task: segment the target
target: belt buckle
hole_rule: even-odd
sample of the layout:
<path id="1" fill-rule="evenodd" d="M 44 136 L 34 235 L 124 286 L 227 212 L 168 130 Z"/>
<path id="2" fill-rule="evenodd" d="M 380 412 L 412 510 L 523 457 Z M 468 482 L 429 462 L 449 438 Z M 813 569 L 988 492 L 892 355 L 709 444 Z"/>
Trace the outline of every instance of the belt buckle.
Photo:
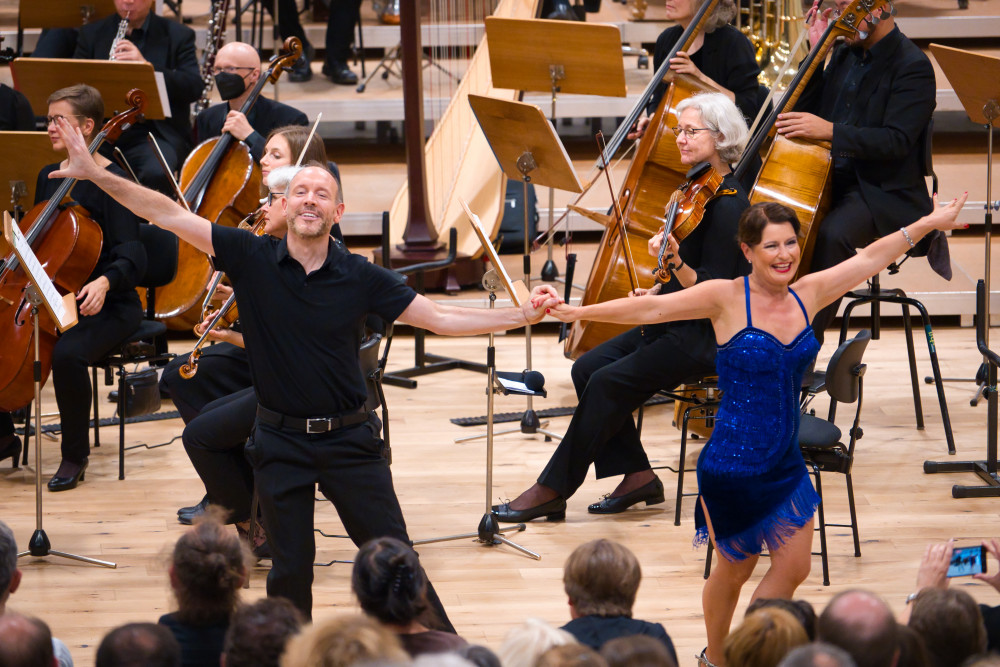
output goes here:
<path id="1" fill-rule="evenodd" d="M 331 430 L 333 420 L 330 418 L 312 418 L 306 420 L 306 433 L 309 434 L 325 433 Z"/>

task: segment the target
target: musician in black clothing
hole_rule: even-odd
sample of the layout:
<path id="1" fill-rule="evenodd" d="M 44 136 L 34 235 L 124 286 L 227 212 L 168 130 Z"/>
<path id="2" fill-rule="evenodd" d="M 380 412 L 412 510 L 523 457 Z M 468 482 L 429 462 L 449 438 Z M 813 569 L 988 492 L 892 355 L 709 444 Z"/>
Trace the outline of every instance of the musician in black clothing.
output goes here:
<path id="1" fill-rule="evenodd" d="M 0 84 L 0 130 L 7 131 L 31 131 L 35 129 L 35 120 L 33 111 L 26 97 L 20 92 L 5 84 Z"/>
<path id="2" fill-rule="evenodd" d="M 339 85 L 355 85 L 359 82 L 357 75 L 346 64 L 351 54 L 351 46 L 353 42 L 362 0 L 330 0 L 325 49 L 325 61 L 322 71 L 330 80 Z"/>
<path id="3" fill-rule="evenodd" d="M 59 123 L 72 152 L 71 164 L 58 175 L 89 179 L 138 214 L 145 214 L 213 257 L 234 283 L 258 402 L 256 431 L 247 449 L 252 462 L 264 520 L 273 553 L 273 566 L 268 576 L 268 593 L 289 598 L 307 615 L 311 614 L 314 543 L 313 524 L 315 484 L 335 505 L 352 540 L 359 545 L 374 537 L 391 536 L 408 542 L 405 525 L 380 442 L 364 408 L 366 389 L 358 362 L 362 323 L 369 312 L 443 334 L 462 335 L 514 328 L 540 320 L 546 307 L 559 302 L 552 287 L 536 287 L 533 300 L 518 309 L 472 309 L 435 304 L 403 284 L 397 275 L 353 255 L 329 237 L 330 227 L 341 218 L 344 209 L 334 177 L 325 169 L 309 166 L 294 177 L 282 202 L 290 231 L 284 240 L 256 237 L 247 231 L 214 225 L 153 192 L 100 171 L 86 152 L 82 138 L 65 123 Z M 428 598 L 446 629 L 451 626 L 432 586 L 428 586 Z"/>
<path id="4" fill-rule="evenodd" d="M 119 61 L 151 63 L 156 71 L 163 74 L 170 104 L 171 117 L 161 120 L 148 120 L 125 131 L 117 143 L 141 182 L 169 194 L 173 194 L 172 186 L 147 142 L 146 135 L 151 132 L 157 140 L 171 169 L 177 171 L 183 158 L 191 151 L 190 105 L 200 97 L 204 88 L 195 49 L 195 32 L 181 23 L 155 15 L 152 11 L 154 0 L 114 0 L 117 13 L 96 22 L 84 25 L 80 30 L 74 58 L 107 60 L 122 20 L 128 14 L 126 38 L 118 43 L 114 58 Z"/>
<path id="5" fill-rule="evenodd" d="M 264 153 L 265 139 L 274 128 L 291 125 L 308 125 L 308 120 L 305 114 L 291 106 L 269 99 L 261 93 L 247 115 L 240 112 L 261 75 L 260 59 L 255 48 L 248 44 L 231 41 L 218 50 L 214 65 L 214 72 L 217 90 L 224 101 L 199 112 L 195 119 L 194 139 L 196 144 L 228 131 L 234 138 L 246 143 L 255 161 L 259 161 Z"/>
<path id="6" fill-rule="evenodd" d="M 88 463 L 91 392 L 89 365 L 102 357 L 123 339 L 137 329 L 143 315 L 135 286 L 146 269 L 146 253 L 139 239 L 140 219 L 92 184 L 80 182 L 69 192 L 73 200 L 85 208 L 91 218 L 101 226 L 103 243 L 96 267 L 77 296 L 79 319 L 77 324 L 60 335 L 52 352 L 52 380 L 60 415 L 62 460 L 58 470 L 48 483 L 49 491 L 60 491 L 74 488 L 83 477 Z M 56 129 L 56 119 L 62 119 L 89 139 L 98 131 L 104 117 L 104 106 L 97 89 L 81 84 L 55 91 L 48 100 L 48 130 L 54 149 L 63 151 L 65 146 Z M 60 168 L 58 163 L 41 169 L 36 187 L 36 204 L 50 198 L 62 183 L 58 180 L 50 180 L 49 175 Z M 104 171 L 121 176 L 125 173 L 100 155 L 95 158 Z"/>
<path id="7" fill-rule="evenodd" d="M 501 521 L 522 522 L 541 517 L 556 521 L 565 517 L 566 501 L 583 483 L 592 462 L 598 479 L 623 474 L 623 480 L 610 495 L 588 507 L 590 514 L 617 514 L 642 501 L 651 504 L 664 502 L 664 487 L 651 469 L 631 414 L 656 392 L 714 373 L 716 341 L 708 319 L 636 327 L 603 343 L 581 356 L 574 364 L 571 371 L 579 402 L 565 435 L 535 484 L 512 501 L 493 507 Z M 679 246 L 671 235 L 666 241 L 675 260 L 671 280 L 652 289 L 651 293 L 670 293 L 712 278 L 732 279 L 748 272 L 749 266 L 742 256 L 735 237 L 739 216 L 750 205 L 744 190 L 729 169 L 739 157 L 747 140 L 747 127 L 735 105 L 722 93 L 693 95 L 678 106 L 677 142 L 683 164 L 695 165 L 706 161 L 725 178 L 715 197 L 707 204 L 703 221 Z M 656 254 L 664 241 L 662 231 L 650 241 L 650 252 Z M 639 290 L 639 298 L 657 298 Z"/>
<path id="8" fill-rule="evenodd" d="M 796 106 L 796 111 L 779 115 L 776 130 L 785 137 L 832 141 L 833 173 L 832 208 L 819 223 L 811 270 L 820 271 L 853 256 L 858 249 L 929 212 L 933 208 L 923 174 L 923 153 L 936 100 L 935 74 L 926 54 L 899 31 L 889 13 L 879 23 L 861 22 L 868 36 L 851 39 L 835 47 L 826 69 L 817 69 Z M 840 300 L 816 314 L 812 325 L 819 341 L 837 313 Z M 829 10 L 812 25 L 809 35 L 815 40 L 824 32 Z M 927 237 L 923 248 L 934 247 L 947 251 L 943 234 L 939 233 Z M 932 258 L 932 269 L 951 272 L 946 258 L 940 266 Z M 841 12 L 850 4 L 847 0 L 836 0 Z"/>
<path id="9" fill-rule="evenodd" d="M 699 33 L 688 51 L 679 51 L 671 61 L 670 69 L 674 72 L 690 75 L 730 98 L 741 111 L 748 124 L 753 121 L 761 105 L 760 86 L 757 78 L 760 73 L 752 45 L 747 37 L 727 22 L 735 15 L 735 7 L 732 0 L 721 0 L 705 24 L 705 30 Z M 677 25 L 664 30 L 657 39 L 654 54 L 654 71 L 659 69 L 694 17 L 695 13 L 708 0 L 666 0 L 667 19 L 676 21 Z M 635 131 L 628 138 L 639 138 L 644 131 L 667 89 L 667 83 L 661 82 L 646 108 L 646 115 L 640 118 Z"/>

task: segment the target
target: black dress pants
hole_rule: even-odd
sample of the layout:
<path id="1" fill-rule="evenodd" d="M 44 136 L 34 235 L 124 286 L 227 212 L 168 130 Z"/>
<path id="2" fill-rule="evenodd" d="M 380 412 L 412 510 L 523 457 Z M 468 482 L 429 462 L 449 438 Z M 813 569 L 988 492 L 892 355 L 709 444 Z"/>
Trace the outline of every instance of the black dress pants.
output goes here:
<path id="1" fill-rule="evenodd" d="M 326 40 L 326 65 L 331 68 L 335 62 L 345 63 L 351 54 L 350 47 L 354 40 L 355 30 L 359 15 L 361 0 L 330 0 Z"/>
<path id="2" fill-rule="evenodd" d="M 182 435 L 183 445 L 193 465 L 204 484 L 210 501 L 229 510 L 228 521 L 232 523 L 245 521 L 250 518 L 254 481 L 253 470 L 244 454 L 244 447 L 253 429 L 258 402 L 253 387 L 248 388 L 208 403 L 194 419 L 187 423 Z"/>
<path id="3" fill-rule="evenodd" d="M 863 248 L 879 237 L 873 216 L 857 187 L 847 189 L 841 194 L 834 188 L 834 199 L 837 203 L 820 223 L 814 249 L 810 272 L 817 272 L 831 267 L 855 255 L 858 248 Z M 817 340 L 823 344 L 825 331 L 836 317 L 841 298 L 818 312 L 814 317 L 812 324 Z"/>
<path id="4" fill-rule="evenodd" d="M 313 563 L 315 559 L 314 514 L 316 484 L 324 496 L 333 503 L 351 540 L 359 547 L 373 538 L 387 536 L 410 543 L 401 509 L 394 490 L 390 468 L 382 453 L 382 442 L 370 422 L 322 434 L 309 434 L 276 428 L 259 422 L 247 447 L 247 456 L 254 468 L 259 504 L 273 557 L 272 566 L 267 579 L 267 595 L 288 598 L 310 619 L 312 608 Z M 432 585 L 428 582 L 428 599 L 443 629 L 454 631 Z"/>
<path id="5" fill-rule="evenodd" d="M 92 316 L 80 315 L 78 324 L 63 333 L 54 345 L 52 357 L 52 380 L 60 416 L 62 439 L 62 459 L 80 464 L 90 454 L 89 429 L 92 398 L 89 366 L 99 360 L 139 327 L 142 317 L 142 311 L 137 292 L 131 290 L 123 293 L 109 292 L 101 312 Z"/>
<path id="6" fill-rule="evenodd" d="M 650 469 L 650 465 L 631 414 L 659 389 L 672 389 L 686 380 L 714 373 L 714 358 L 701 352 L 706 348 L 704 340 L 691 340 L 691 336 L 712 336 L 711 328 L 690 322 L 666 325 L 666 332 L 647 341 L 638 328 L 632 329 L 596 347 L 579 358 L 571 368 L 579 402 L 565 434 L 537 481 L 554 490 L 563 498 L 571 497 L 585 480 L 590 464 L 594 462 L 597 479 Z M 708 349 L 715 349 L 713 336 Z"/>
<path id="7" fill-rule="evenodd" d="M 197 372 L 193 377 L 186 379 L 180 376 L 180 367 L 188 361 L 189 355 L 180 356 L 172 360 L 165 368 L 160 379 L 160 388 L 170 396 L 185 423 L 189 424 L 209 403 L 252 386 L 247 355 L 243 348 L 229 343 L 216 343 L 202 349 Z"/>

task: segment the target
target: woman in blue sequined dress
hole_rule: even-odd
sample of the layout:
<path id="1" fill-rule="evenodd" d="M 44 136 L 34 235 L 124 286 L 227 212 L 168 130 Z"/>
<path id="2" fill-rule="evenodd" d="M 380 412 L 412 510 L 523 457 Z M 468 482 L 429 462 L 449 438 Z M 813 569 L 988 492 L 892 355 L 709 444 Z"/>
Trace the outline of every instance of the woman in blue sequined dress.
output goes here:
<path id="1" fill-rule="evenodd" d="M 756 203 L 741 216 L 739 227 L 740 246 L 751 267 L 750 276 L 733 280 L 711 280 L 659 299 L 621 299 L 583 307 L 561 304 L 549 311 L 561 321 L 585 320 L 637 324 L 704 318 L 711 319 L 718 344 L 717 367 L 722 398 L 713 434 L 698 460 L 699 502 L 696 511 L 697 543 L 711 540 L 722 556 L 702 590 L 708 645 L 701 657 L 706 664 L 721 664 L 722 649 L 743 584 L 750 578 L 765 543 L 771 556 L 770 565 L 752 598 L 789 598 L 809 574 L 814 512 L 819 499 L 812 486 L 798 446 L 799 398 L 802 375 L 820 348 L 809 324 L 814 314 L 864 280 L 878 273 L 932 230 L 958 228 L 955 219 L 965 200 L 965 195 L 904 228 L 877 241 L 839 265 L 792 282 L 799 264 L 798 221 L 793 210 L 777 203 Z"/>

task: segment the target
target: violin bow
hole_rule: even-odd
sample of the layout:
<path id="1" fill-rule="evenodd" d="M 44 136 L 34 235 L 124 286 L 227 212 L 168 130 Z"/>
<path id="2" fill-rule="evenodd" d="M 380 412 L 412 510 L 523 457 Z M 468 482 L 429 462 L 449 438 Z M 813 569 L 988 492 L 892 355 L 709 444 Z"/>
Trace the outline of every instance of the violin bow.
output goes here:
<path id="1" fill-rule="evenodd" d="M 608 163 L 605 155 L 606 145 L 604 139 L 603 132 L 598 131 L 595 136 L 600 152 L 601 160 L 611 196 L 617 225 L 623 248 L 625 261 L 630 283 L 633 291 L 638 288 L 638 280 L 631 252 L 623 215 L 618 197 L 616 196 Z"/>
<path id="2" fill-rule="evenodd" d="M 318 128 L 318 125 L 322 117 L 322 112 L 319 112 L 313 124 L 310 132 L 305 143 L 302 148 L 295 164 L 296 167 L 301 166 L 302 162 L 310 144 L 314 137 Z"/>

